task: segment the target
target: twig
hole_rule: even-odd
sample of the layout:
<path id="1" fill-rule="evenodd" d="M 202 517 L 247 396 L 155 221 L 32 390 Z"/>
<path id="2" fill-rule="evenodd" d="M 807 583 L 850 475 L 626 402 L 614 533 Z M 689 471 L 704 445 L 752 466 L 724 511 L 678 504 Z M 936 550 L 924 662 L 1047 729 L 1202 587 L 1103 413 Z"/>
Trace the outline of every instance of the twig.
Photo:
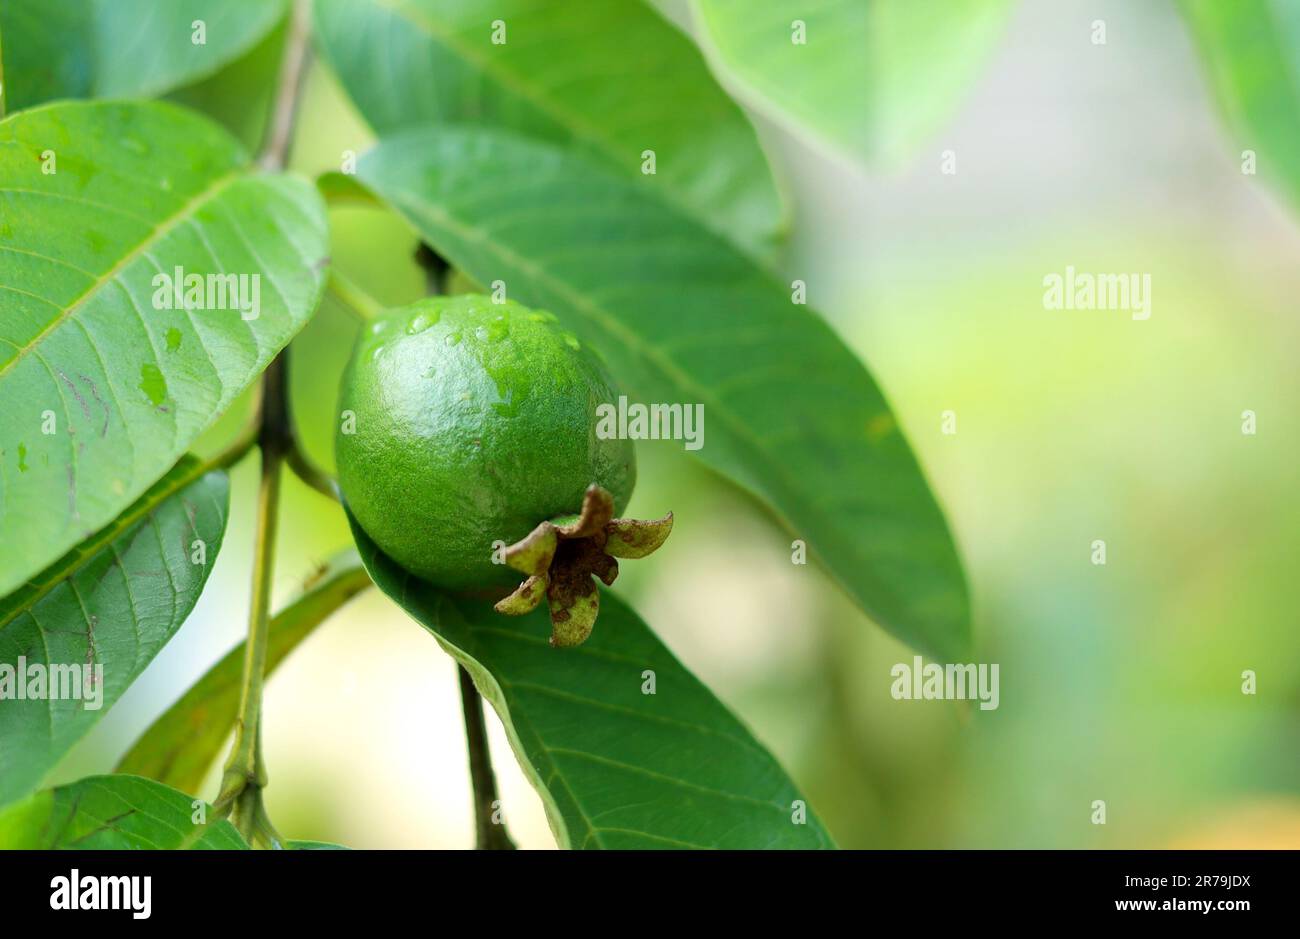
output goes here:
<path id="1" fill-rule="evenodd" d="M 262 752 L 261 713 L 269 628 L 269 611 L 273 581 L 279 499 L 283 464 L 296 446 L 288 406 L 287 349 L 276 356 L 262 376 L 256 443 L 261 452 L 262 462 L 258 499 L 250 615 L 234 743 L 223 774 L 222 785 L 213 810 L 219 815 L 230 815 L 239 832 L 254 846 L 278 848 L 284 844 L 267 815 L 261 795 L 269 780 Z M 275 171 L 284 167 L 292 137 L 307 56 L 308 12 L 305 0 L 296 0 L 293 13 L 294 18 L 278 86 L 270 137 L 259 163 L 265 169 Z M 247 442 L 244 434 L 227 452 L 237 460 Z"/>
<path id="2" fill-rule="evenodd" d="M 280 171 L 286 164 L 295 125 L 301 90 L 310 53 L 309 37 L 310 25 L 310 12 L 307 0 L 295 0 L 289 36 L 278 82 L 278 89 L 270 124 L 270 134 L 259 162 L 263 169 L 270 171 Z"/>
<path id="3" fill-rule="evenodd" d="M 458 664 L 459 681 L 469 757 L 471 780 L 474 799 L 477 849 L 508 850 L 515 848 L 503 821 L 498 823 L 494 820 L 499 804 L 484 720 L 481 698 L 468 671 Z"/>

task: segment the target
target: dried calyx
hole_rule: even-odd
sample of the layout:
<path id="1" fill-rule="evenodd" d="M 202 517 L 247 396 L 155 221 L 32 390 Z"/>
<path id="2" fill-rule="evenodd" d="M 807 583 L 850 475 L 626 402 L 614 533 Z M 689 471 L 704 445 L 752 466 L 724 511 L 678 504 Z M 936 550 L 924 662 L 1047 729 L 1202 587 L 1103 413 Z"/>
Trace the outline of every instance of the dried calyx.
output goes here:
<path id="1" fill-rule="evenodd" d="M 595 483 L 587 488 L 579 516 L 541 522 L 529 535 L 505 549 L 505 564 L 528 576 L 514 592 L 496 604 L 495 610 L 510 615 L 522 615 L 536 609 L 544 595 L 548 603 L 552 625 L 551 645 L 557 647 L 578 646 L 589 637 L 599 612 L 599 592 L 592 578 L 597 577 L 608 586 L 618 577 L 618 558 L 641 558 L 655 551 L 671 533 L 673 518 L 671 513 L 658 520 L 613 519 L 614 503 L 610 493 Z"/>

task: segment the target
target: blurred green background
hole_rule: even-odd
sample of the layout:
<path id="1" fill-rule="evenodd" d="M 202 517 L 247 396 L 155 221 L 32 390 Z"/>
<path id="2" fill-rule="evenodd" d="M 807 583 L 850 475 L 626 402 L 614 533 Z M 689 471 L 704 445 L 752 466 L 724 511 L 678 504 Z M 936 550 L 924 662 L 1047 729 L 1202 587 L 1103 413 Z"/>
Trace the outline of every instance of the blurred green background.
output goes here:
<path id="1" fill-rule="evenodd" d="M 774 750 L 844 847 L 1053 847 L 1300 846 L 1300 493 L 1298 489 L 1300 225 L 1290 207 L 1237 164 L 1243 143 L 1223 129 L 1187 33 L 1171 3 L 1023 2 L 953 120 L 904 169 L 864 176 L 759 122 L 764 143 L 790 197 L 794 226 L 781 271 L 808 281 L 810 296 L 884 386 L 948 514 L 966 563 L 976 610 L 977 660 L 1001 664 L 1001 707 L 987 712 L 944 702 L 893 701 L 889 668 L 913 655 L 872 625 L 817 568 L 790 564 L 790 539 L 757 506 L 693 463 L 674 441 L 640 443 L 641 480 L 629 516 L 677 515 L 672 543 L 650 562 L 627 566 L 618 586 L 681 659 Z M 273 677 L 265 710 L 270 812 L 284 835 L 366 847 L 470 847 L 470 793 L 454 666 L 428 634 L 372 590 L 327 622 Z M 244 634 L 256 464 L 235 471 L 230 525 L 215 574 L 188 625 L 55 775 L 55 783 L 108 769 L 148 723 Z M 412 237 L 400 221 L 375 209 L 333 209 L 334 262 L 382 300 L 397 304 L 422 294 Z M 356 326 L 330 299 L 295 345 L 294 402 L 310 452 L 329 467 L 337 379 Z M 371 140 L 332 78 L 318 63 L 310 72 L 294 162 L 305 174 L 338 168 L 344 151 L 364 152 Z M 293 480 L 288 484 L 275 585 L 281 598 L 349 538 L 339 509 Z M 1125 312 L 1044 310 L 1042 277 L 1066 269 L 1151 274 L 1152 318 L 1136 323 Z M 177 96 L 255 134 L 257 74 L 275 74 L 270 40 L 231 70 Z M 543 814 L 493 718 L 492 741 L 507 822 L 522 847 L 553 847 Z M 236 408 L 208 437 L 214 449 L 242 419 Z M 1108 44 L 1089 44 L 1089 22 L 1107 19 Z M 1258 695 L 1241 694 L 1242 670 L 1258 673 Z M 1241 411 L 1258 414 L 1258 434 L 1241 434 Z M 1092 541 L 1106 540 L 1108 564 L 1091 564 Z M 1106 800 L 1107 824 L 1092 824 L 1093 800 Z M 956 153 L 957 174 L 940 173 L 942 151 Z M 958 433 L 941 434 L 941 413 L 954 411 Z M 215 794 L 215 770 L 200 795 Z"/>

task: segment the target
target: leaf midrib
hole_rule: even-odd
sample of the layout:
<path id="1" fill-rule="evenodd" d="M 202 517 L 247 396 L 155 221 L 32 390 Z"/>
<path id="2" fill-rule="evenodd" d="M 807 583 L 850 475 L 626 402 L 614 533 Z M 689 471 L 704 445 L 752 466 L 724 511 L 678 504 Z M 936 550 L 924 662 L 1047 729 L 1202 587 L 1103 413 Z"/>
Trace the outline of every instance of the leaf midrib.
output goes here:
<path id="1" fill-rule="evenodd" d="M 177 226 L 190 218 L 202 207 L 212 201 L 230 185 L 246 176 L 245 168 L 239 167 L 216 178 L 209 185 L 186 201 L 176 213 L 162 221 L 106 271 L 100 275 L 57 316 L 23 346 L 17 348 L 16 354 L 0 367 L 0 380 L 28 354 L 33 352 L 42 341 L 71 318 L 88 299 L 117 278 L 124 269 L 144 254 Z"/>

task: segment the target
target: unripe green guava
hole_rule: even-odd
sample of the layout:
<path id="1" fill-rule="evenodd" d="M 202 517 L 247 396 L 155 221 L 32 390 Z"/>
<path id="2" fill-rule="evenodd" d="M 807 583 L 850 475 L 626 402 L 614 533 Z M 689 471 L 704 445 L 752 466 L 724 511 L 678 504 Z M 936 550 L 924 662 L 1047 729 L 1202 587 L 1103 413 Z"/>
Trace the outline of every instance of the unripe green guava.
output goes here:
<path id="1" fill-rule="evenodd" d="M 486 296 L 433 297 L 384 313 L 369 324 L 355 347 L 342 384 L 336 454 L 340 486 L 352 515 L 380 549 L 415 575 L 449 591 L 489 591 L 518 584 L 519 574 L 493 559 L 493 545 L 514 544 L 545 520 L 579 513 L 586 490 L 594 484 L 607 490 L 621 513 L 635 486 L 635 454 L 631 441 L 596 437 L 596 406 L 617 400 L 619 393 L 603 364 L 550 314 L 512 302 L 496 303 Z"/>

